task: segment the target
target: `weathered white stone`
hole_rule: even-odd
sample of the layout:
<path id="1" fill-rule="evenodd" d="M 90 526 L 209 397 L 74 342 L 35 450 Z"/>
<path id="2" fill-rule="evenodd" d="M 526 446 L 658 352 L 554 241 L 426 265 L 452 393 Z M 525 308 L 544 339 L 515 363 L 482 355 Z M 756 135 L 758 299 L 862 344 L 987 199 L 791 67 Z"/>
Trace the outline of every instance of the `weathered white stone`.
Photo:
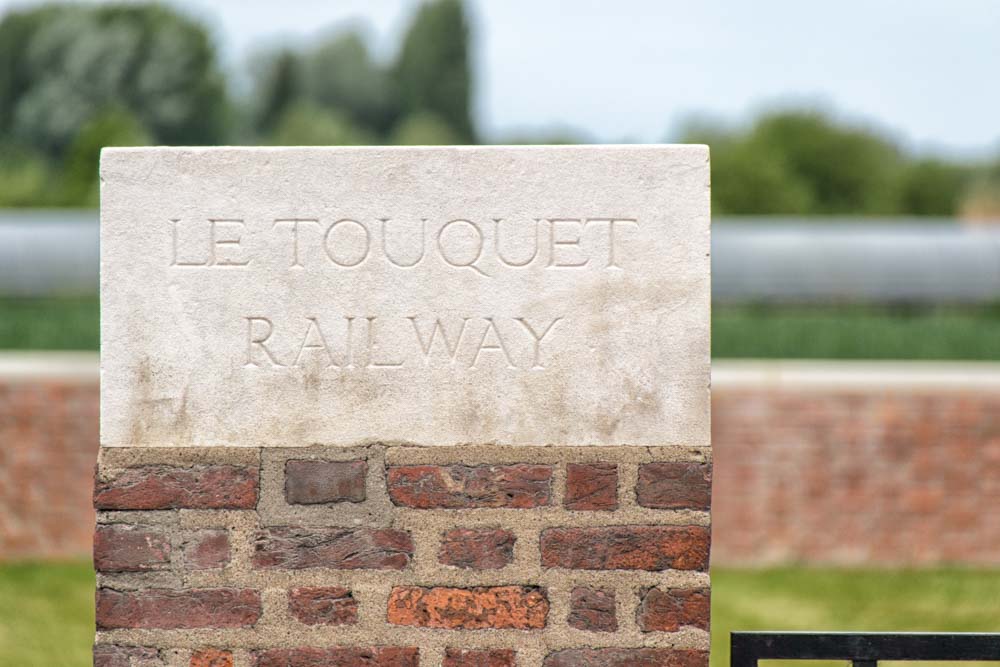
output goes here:
<path id="1" fill-rule="evenodd" d="M 709 445 L 710 232 L 708 151 L 704 146 L 596 147 L 302 148 L 154 148 L 105 150 L 102 156 L 102 443 L 107 446 L 246 446 L 349 445 L 372 441 L 435 445 L 486 443 L 521 445 Z"/>

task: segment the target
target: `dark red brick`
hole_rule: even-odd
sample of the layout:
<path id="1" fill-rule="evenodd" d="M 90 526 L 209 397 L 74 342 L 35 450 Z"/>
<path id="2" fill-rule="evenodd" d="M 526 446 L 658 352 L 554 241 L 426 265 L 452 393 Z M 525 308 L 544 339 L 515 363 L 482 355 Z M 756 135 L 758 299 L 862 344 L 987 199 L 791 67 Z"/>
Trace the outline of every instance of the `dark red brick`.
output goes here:
<path id="1" fill-rule="evenodd" d="M 466 529 L 460 528 L 446 531 L 443 536 L 438 558 L 442 564 L 471 569 L 499 569 L 511 563 L 516 539 L 511 531 L 500 529 Z"/>
<path id="2" fill-rule="evenodd" d="M 387 481 L 390 498 L 395 505 L 421 509 L 520 508 L 532 508 L 550 505 L 552 466 L 545 465 L 516 464 L 496 466 L 483 465 L 477 466 L 455 465 L 444 466 L 430 465 L 396 466 L 389 468 Z"/>
<path id="3" fill-rule="evenodd" d="M 252 627 L 261 616 L 261 599 L 258 591 L 243 589 L 205 589 L 183 590 L 149 589 L 134 591 L 124 591 L 102 588 L 97 590 L 96 603 L 96 621 L 98 629 L 107 630 L 125 628 L 158 629 L 231 628 Z"/>
<path id="4" fill-rule="evenodd" d="M 211 648 L 205 648 L 194 651 L 191 656 L 189 663 L 189 667 L 233 667 L 234 663 L 233 654 L 229 651 L 222 650 Z"/>
<path id="5" fill-rule="evenodd" d="M 310 568 L 355 569 L 389 569 L 400 570 L 407 567 L 414 553 L 413 540 L 408 532 L 394 529 L 275 527 L 258 531 L 255 540 L 253 562 L 255 568 L 303 569 Z"/>
<path id="6" fill-rule="evenodd" d="M 706 570 L 709 562 L 710 533 L 708 528 L 700 526 L 612 526 L 588 528 L 555 528 L 542 531 L 540 542 L 542 566 L 594 570 L 609 570 L 616 569 L 657 571 L 669 569 L 690 570 Z"/>
<path id="7" fill-rule="evenodd" d="M 679 589 L 667 589 L 651 588 L 643 594 L 637 613 L 637 622 L 641 630 L 646 632 L 655 631 L 675 632 L 683 626 L 691 626 L 708 630 L 710 618 L 710 592 L 708 588 Z"/>
<path id="8" fill-rule="evenodd" d="M 224 567 L 230 561 L 230 546 L 228 530 L 205 529 L 194 533 L 185 539 L 182 548 L 186 568 L 191 570 L 212 569 Z"/>
<path id="9" fill-rule="evenodd" d="M 708 667 L 708 652 L 698 650 L 663 648 L 601 648 L 599 649 L 569 649 L 550 653 L 544 660 L 543 667 Z"/>
<path id="10" fill-rule="evenodd" d="M 709 510 L 711 503 L 711 467 L 708 463 L 688 462 L 659 462 L 640 465 L 637 486 L 637 501 L 640 506 L 658 509 L 688 509 Z"/>
<path id="11" fill-rule="evenodd" d="M 94 536 L 93 553 L 95 570 L 102 572 L 140 572 L 169 568 L 171 552 L 169 538 L 162 530 L 138 526 L 120 524 L 98 525 Z"/>
<path id="12" fill-rule="evenodd" d="M 332 648 L 309 648 L 275 649 L 257 652 L 254 667 L 419 667 L 419 653 L 416 647 L 334 647 Z"/>
<path id="13" fill-rule="evenodd" d="M 285 465 L 285 498 L 289 504 L 321 504 L 343 502 L 363 502 L 366 497 L 366 483 L 367 464 L 364 460 L 349 461 L 294 460 L 288 460 Z"/>
<path id="14" fill-rule="evenodd" d="M 597 632 L 615 632 L 618 628 L 616 613 L 616 602 L 614 592 L 586 587 L 575 587 L 571 594 L 570 610 L 567 621 L 570 626 L 581 630 Z"/>
<path id="15" fill-rule="evenodd" d="M 93 667 L 132 667 L 137 664 L 143 667 L 165 667 L 166 663 L 162 661 L 158 648 L 145 647 L 99 644 L 94 646 L 93 653 Z"/>
<path id="16" fill-rule="evenodd" d="M 515 651 L 510 649 L 465 649 L 448 647 L 441 667 L 516 667 Z"/>
<path id="17" fill-rule="evenodd" d="M 614 464 L 580 464 L 568 463 L 566 469 L 567 475 L 564 505 L 567 509 L 591 511 L 608 511 L 617 509 L 618 466 Z"/>
<path id="18" fill-rule="evenodd" d="M 339 587 L 298 587 L 290 590 L 288 597 L 288 607 L 291 614 L 301 622 L 310 625 L 340 625 L 355 624 L 358 619 L 358 604 L 349 590 Z"/>
<path id="19" fill-rule="evenodd" d="M 393 624 L 431 628 L 462 629 L 539 629 L 545 627 L 549 604 L 544 591 L 536 587 L 512 586 L 464 588 L 400 586 L 393 588 L 388 601 L 388 621 Z"/>
<path id="20" fill-rule="evenodd" d="M 256 468 L 227 465 L 198 465 L 187 467 L 160 465 L 150 465 L 121 470 L 108 479 L 98 479 L 95 485 L 94 506 L 102 510 L 148 510 L 181 508 L 196 509 L 251 509 L 256 506 L 258 489 L 258 472 Z"/>

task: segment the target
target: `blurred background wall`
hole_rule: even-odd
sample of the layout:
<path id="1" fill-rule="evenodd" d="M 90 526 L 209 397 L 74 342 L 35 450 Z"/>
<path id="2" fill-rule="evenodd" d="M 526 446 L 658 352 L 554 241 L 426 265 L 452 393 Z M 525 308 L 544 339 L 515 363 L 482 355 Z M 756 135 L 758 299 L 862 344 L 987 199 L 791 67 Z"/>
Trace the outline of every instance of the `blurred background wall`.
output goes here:
<path id="1" fill-rule="evenodd" d="M 681 8 L 678 3 L 597 3 L 461 2 L 457 0 L 269 4 L 223 2 L 51 4 L 0 0 L 0 560 L 81 557 L 90 551 L 92 465 L 97 445 L 98 320 L 97 161 L 102 146 L 165 144 L 318 145 L 678 141 L 710 144 L 713 173 L 715 563 L 729 565 L 792 563 L 855 565 L 1000 564 L 1000 528 L 982 519 L 1000 496 L 1000 128 L 1000 96 L 988 82 L 995 73 L 998 14 L 989 2 L 967 1 L 961 10 L 941 3 L 847 3 L 836 11 L 778 0 L 746 7 Z"/>

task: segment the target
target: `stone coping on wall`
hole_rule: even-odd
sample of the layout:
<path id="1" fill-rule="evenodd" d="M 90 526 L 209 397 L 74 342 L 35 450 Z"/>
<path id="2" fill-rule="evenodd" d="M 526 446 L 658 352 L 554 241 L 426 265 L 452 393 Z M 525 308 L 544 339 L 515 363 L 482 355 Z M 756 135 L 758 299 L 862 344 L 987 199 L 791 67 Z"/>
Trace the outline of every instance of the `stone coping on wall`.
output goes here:
<path id="1" fill-rule="evenodd" d="M 756 387 L 778 390 L 783 388 L 864 390 L 870 388 L 909 390 L 979 390 L 1000 391 L 1000 362 L 825 360 L 778 359 L 772 360 L 743 359 L 713 360 L 712 373 L 713 390 L 721 390 Z M 91 383 L 100 382 L 99 353 L 83 351 L 0 351 L 0 382 L 43 380 L 58 380 Z"/>

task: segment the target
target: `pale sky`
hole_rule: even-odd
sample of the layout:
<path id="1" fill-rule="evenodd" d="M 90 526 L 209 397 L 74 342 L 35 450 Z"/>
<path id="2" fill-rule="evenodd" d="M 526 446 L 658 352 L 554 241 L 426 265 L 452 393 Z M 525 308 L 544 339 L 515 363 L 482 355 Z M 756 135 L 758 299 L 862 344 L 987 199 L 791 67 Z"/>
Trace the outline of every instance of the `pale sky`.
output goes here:
<path id="1" fill-rule="evenodd" d="M 983 156 L 1000 150 L 1000 0 L 840 0 L 831 3 L 796 0 L 675 1 L 671 0 L 468 0 L 474 31 L 476 80 L 475 107 L 479 127 L 491 138 L 549 128 L 571 127 L 593 140 L 658 142 L 672 138 L 683 120 L 702 114 L 733 122 L 745 121 L 761 108 L 796 101 L 827 106 L 843 116 L 888 128 L 910 148 Z M 172 3 L 205 20 L 214 32 L 227 68 L 237 72 L 252 50 L 274 42 L 307 43 L 327 31 L 362 25 L 381 58 L 389 58 L 420 0 L 176 0 Z M 0 0 L 1 10 L 25 1 Z"/>

